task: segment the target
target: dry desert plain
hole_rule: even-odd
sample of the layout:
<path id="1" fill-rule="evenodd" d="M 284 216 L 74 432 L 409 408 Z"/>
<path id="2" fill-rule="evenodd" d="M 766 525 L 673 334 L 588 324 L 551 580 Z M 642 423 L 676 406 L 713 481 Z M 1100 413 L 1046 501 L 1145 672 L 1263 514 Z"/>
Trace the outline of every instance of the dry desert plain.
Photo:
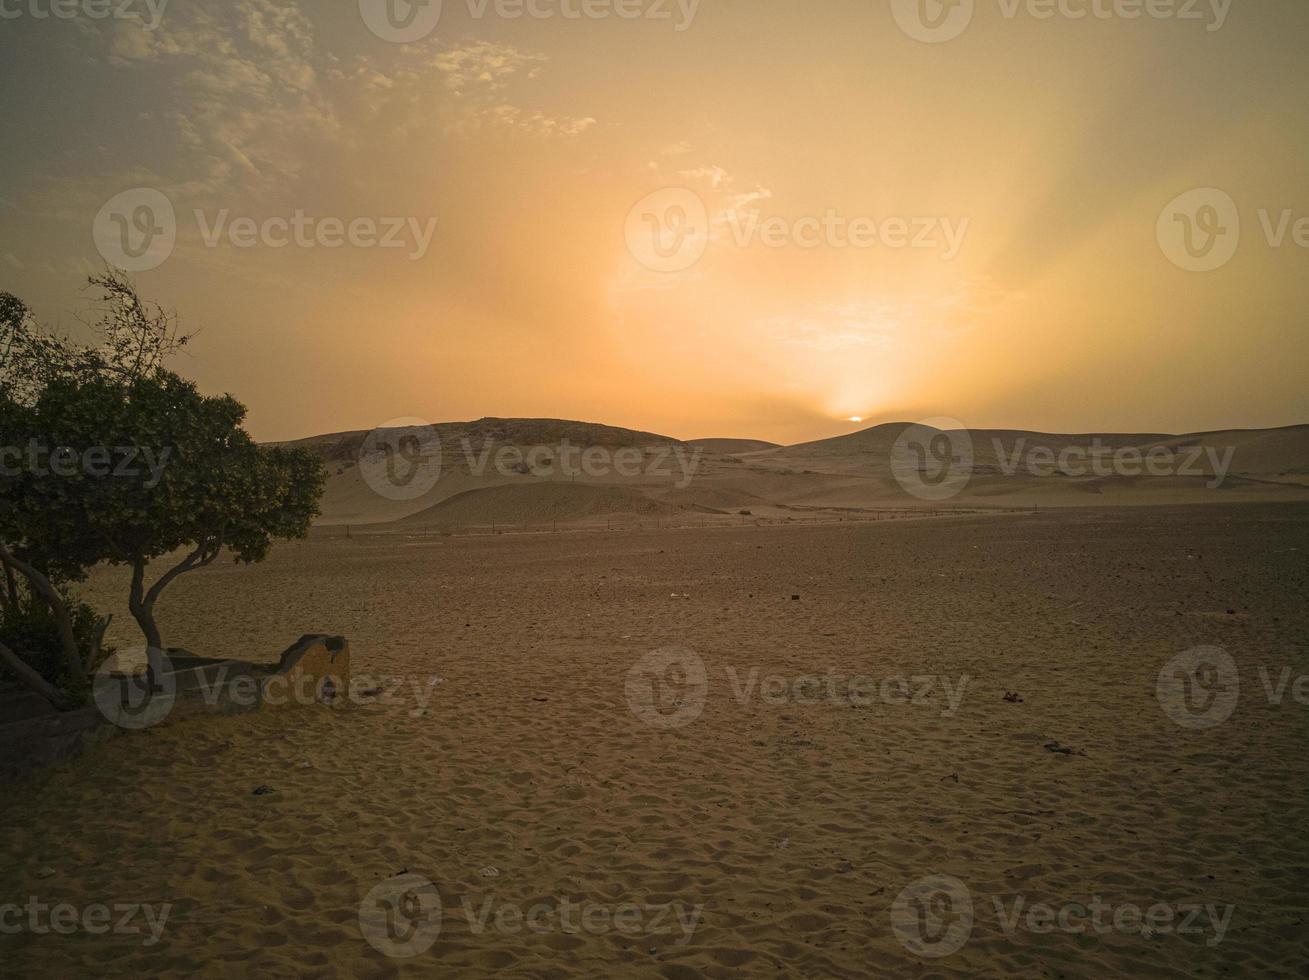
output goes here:
<path id="1" fill-rule="evenodd" d="M 1307 708 L 1293 681 L 1309 671 L 1309 506 L 1275 504 L 1050 510 L 823 524 L 449 536 L 406 524 L 320 529 L 250 569 L 223 563 L 181 579 L 160 606 L 167 641 L 200 654 L 269 660 L 305 630 L 347 635 L 358 671 L 406 679 L 398 696 L 368 706 L 204 718 L 111 740 L 75 762 L 9 788 L 0 807 L 7 842 L 0 866 L 7 901 L 172 904 L 156 943 L 149 933 L 0 935 L 0 974 L 19 976 L 512 976 L 516 977 L 1297 976 L 1309 965 Z M 435 942 L 413 959 L 389 958 L 362 935 L 359 908 L 371 890 L 404 870 L 431 881 L 443 907 Z M 1226 721 L 1198 729 L 1172 720 L 1158 691 L 1163 667 L 1199 646 L 1222 647 L 1239 669 L 1239 698 Z M 112 640 L 135 643 L 122 603 L 124 576 L 111 569 L 93 577 L 88 597 L 119 615 Z M 672 648 L 682 659 L 664 672 L 649 656 Z"/>

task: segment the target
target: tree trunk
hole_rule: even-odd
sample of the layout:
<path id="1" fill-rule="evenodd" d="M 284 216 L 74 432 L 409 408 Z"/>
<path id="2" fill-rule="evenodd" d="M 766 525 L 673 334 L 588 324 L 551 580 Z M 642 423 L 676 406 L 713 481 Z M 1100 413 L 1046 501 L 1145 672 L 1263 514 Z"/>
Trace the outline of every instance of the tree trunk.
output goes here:
<path id="1" fill-rule="evenodd" d="M 163 651 L 162 639 L 160 631 L 154 616 L 154 598 L 147 596 L 144 587 L 145 561 L 137 560 L 134 564 L 129 603 L 129 610 L 140 628 L 150 649 Z"/>
<path id="2" fill-rule="evenodd" d="M 0 562 L 3 566 L 5 577 L 5 600 L 11 608 L 17 609 L 20 601 L 16 577 L 13 567 L 7 560 L 0 558 Z"/>

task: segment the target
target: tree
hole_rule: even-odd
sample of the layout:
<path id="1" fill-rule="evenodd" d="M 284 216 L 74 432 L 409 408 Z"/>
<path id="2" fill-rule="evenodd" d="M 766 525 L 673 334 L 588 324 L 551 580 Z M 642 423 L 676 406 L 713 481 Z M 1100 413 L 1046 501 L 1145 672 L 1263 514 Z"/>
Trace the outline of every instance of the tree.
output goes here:
<path id="1" fill-rule="evenodd" d="M 103 619 L 87 630 L 77 628 L 89 610 L 71 603 L 60 586 L 62 581 L 77 574 L 66 563 L 42 561 L 39 546 L 22 530 L 14 474 L 5 463 L 17 449 L 19 436 L 34 433 L 37 422 L 31 404 L 48 380 L 74 368 L 73 349 L 59 338 L 39 333 L 28 306 L 12 294 L 0 293 L 0 455 L 0 515 L 0 563 L 5 577 L 0 594 L 0 621 L 19 634 L 21 623 L 43 618 L 62 662 L 59 668 L 44 674 L 32 664 L 38 658 L 26 649 L 26 659 L 0 639 L 0 661 L 23 683 L 61 709 L 73 708 L 89 687 L 88 677 L 99 658 L 101 641 L 110 620 Z"/>
<path id="2" fill-rule="evenodd" d="M 35 331 L 19 302 L 0 293 L 0 315 L 16 326 L 0 337 L 0 352 L 11 351 L 0 365 L 0 449 L 26 448 L 26 465 L 0 479 L 0 558 L 45 595 L 49 594 L 31 574 L 77 580 L 99 562 L 127 565 L 132 571 L 129 606 L 150 648 L 164 649 L 154 610 L 164 590 L 180 576 L 213 563 L 225 549 L 244 564 L 265 559 L 274 539 L 304 537 L 315 517 L 327 474 L 311 452 L 258 446 L 243 429 L 246 409 L 231 396 L 204 397 L 193 384 L 162 367 L 167 356 L 185 343 L 164 311 L 143 303 L 126 277 L 113 273 L 91 281 L 103 289 L 100 326 L 104 342 L 99 348 L 80 347 Z M 24 387 L 11 370 L 13 364 L 39 365 L 39 383 Z M 149 564 L 181 550 L 185 554 L 148 586 Z M 10 444 L 9 432 L 20 433 L 24 442 Z"/>

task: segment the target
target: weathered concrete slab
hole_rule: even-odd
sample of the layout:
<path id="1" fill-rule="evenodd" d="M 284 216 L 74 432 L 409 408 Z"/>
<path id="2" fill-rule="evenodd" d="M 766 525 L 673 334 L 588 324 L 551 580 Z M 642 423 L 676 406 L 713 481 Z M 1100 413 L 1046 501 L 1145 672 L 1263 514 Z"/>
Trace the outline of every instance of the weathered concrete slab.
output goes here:
<path id="1" fill-rule="evenodd" d="M 98 674 L 95 704 L 61 714 L 42 699 L 23 691 L 5 692 L 0 698 L 0 781 L 12 779 L 22 773 L 68 761 L 98 743 L 123 732 L 179 723 L 201 715 L 233 715 L 279 706 L 345 705 L 352 678 L 349 643 L 342 637 L 307 633 L 281 655 L 276 665 L 194 656 L 184 651 L 117 661 Z"/>

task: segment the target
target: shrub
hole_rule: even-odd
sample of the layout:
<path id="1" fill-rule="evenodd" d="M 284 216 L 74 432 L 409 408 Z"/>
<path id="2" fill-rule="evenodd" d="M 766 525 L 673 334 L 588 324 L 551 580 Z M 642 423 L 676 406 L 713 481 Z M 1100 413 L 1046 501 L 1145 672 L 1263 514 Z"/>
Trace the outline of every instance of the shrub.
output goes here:
<path id="1" fill-rule="evenodd" d="M 9 602 L 0 603 L 0 642 L 12 650 L 48 682 L 78 700 L 84 700 L 89 692 L 76 690 L 75 678 L 70 677 L 54 614 L 48 603 L 22 590 L 16 604 Z M 91 650 L 96 640 L 100 618 L 90 605 L 72 598 L 66 598 L 78 647 L 84 652 Z M 101 649 L 101 658 L 107 657 L 113 650 Z M 8 672 L 0 667 L 0 676 L 9 677 Z M 92 670 L 99 664 L 90 664 Z"/>

